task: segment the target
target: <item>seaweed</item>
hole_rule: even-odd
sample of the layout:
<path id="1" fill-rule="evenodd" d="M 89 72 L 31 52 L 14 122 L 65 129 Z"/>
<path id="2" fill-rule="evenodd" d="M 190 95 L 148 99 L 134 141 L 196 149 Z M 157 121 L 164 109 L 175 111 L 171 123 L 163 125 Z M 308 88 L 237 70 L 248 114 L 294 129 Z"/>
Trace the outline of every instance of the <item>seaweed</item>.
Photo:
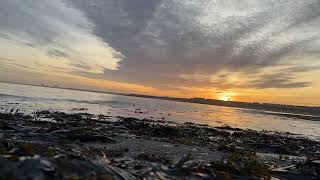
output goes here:
<path id="1" fill-rule="evenodd" d="M 34 112 L 33 116 L 20 114 L 17 110 L 11 110 L 6 113 L 0 113 L 0 174 L 6 178 L 20 179 L 26 177 L 33 179 L 133 179 L 233 179 L 269 179 L 273 177 L 285 179 L 297 179 L 303 177 L 307 179 L 320 179 L 320 146 L 318 141 L 287 135 L 263 131 L 244 130 L 230 127 L 213 127 L 191 123 L 177 124 L 171 122 L 119 117 L 117 121 L 110 120 L 110 116 L 101 115 L 97 116 L 86 113 L 67 114 L 68 113 L 45 110 Z M 150 142 L 167 144 L 169 148 L 183 147 L 191 149 L 183 151 L 178 155 L 171 154 L 162 150 L 158 152 L 139 149 L 131 149 L 123 143 L 125 140 L 146 142 L 145 147 L 151 147 Z M 207 152 L 219 154 L 219 158 L 205 159 L 196 151 L 191 150 L 198 148 L 208 149 Z M 277 155 L 278 158 L 260 157 L 264 154 Z M 289 156 L 300 157 L 301 161 L 294 161 Z"/>

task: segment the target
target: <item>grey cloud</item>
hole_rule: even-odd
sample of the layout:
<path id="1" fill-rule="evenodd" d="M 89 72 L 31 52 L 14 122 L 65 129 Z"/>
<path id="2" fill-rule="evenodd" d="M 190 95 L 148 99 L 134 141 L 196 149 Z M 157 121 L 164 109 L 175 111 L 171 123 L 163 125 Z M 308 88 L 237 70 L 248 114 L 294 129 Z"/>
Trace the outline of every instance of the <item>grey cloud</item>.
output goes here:
<path id="1" fill-rule="evenodd" d="M 7 58 L 0 57 L 0 60 L 3 61 L 9 62 L 14 61 L 14 60 Z"/>
<path id="2" fill-rule="evenodd" d="M 54 43 L 57 36 L 58 37 L 63 29 L 62 24 L 64 22 L 70 22 L 74 21 L 76 24 L 78 20 L 72 18 L 69 13 L 64 10 L 66 10 L 60 0 L 54 1 L 50 1 L 46 0 L 39 2 L 41 1 L 25 0 L 27 1 L 11 0 L 0 0 L 0 19 L 1 29 L 0 27 L 1 34 L 3 34 L 9 38 L 14 39 L 18 41 L 24 41 L 34 45 L 46 45 L 50 43 Z"/>
<path id="3" fill-rule="evenodd" d="M 46 0 L 41 1 L 35 0 L 27 0 L 23 1 L 17 0 L 0 0 L 0 40 L 5 39 L 16 42 L 20 46 L 27 46 L 36 49 L 45 49 L 50 57 L 54 57 L 65 58 L 69 57 L 70 49 L 67 44 L 63 44 L 57 41 L 65 33 L 71 31 L 70 28 L 78 29 L 82 29 L 85 23 L 85 18 L 78 17 L 81 15 L 76 11 L 72 11 L 72 9 L 68 9 L 61 0 L 54 0 L 56 1 Z M 57 50 L 59 49 L 65 49 L 63 50 Z"/>
<path id="4" fill-rule="evenodd" d="M 257 77 L 250 81 L 246 86 L 247 87 L 252 87 L 260 89 L 271 88 L 300 88 L 312 86 L 312 82 L 303 80 L 297 80 L 295 77 L 306 72 L 312 71 L 318 69 L 318 67 L 306 66 L 291 66 L 293 67 L 282 68 L 277 71 L 277 72 L 270 74 L 263 74 L 257 75 Z"/>
<path id="5" fill-rule="evenodd" d="M 293 78 L 283 73 L 278 73 L 280 74 L 266 75 L 262 76 L 259 80 L 256 80 L 249 83 L 249 86 L 261 89 L 268 88 L 295 88 L 306 87 L 311 86 L 311 82 L 303 81 L 296 82 Z"/>
<path id="6" fill-rule="evenodd" d="M 12 67 L 16 67 L 21 69 L 30 70 L 34 70 L 34 68 L 32 67 L 27 66 L 22 64 L 16 63 L 14 59 L 12 59 L 0 57 L 0 66 L 4 66 L 6 67 L 8 65 Z"/>
<path id="7" fill-rule="evenodd" d="M 83 11 L 94 26 L 94 33 L 126 57 L 123 61 L 119 62 L 119 70 L 105 70 L 105 75 L 99 77 L 125 82 L 140 83 L 157 87 L 166 86 L 201 86 L 205 84 L 216 86 L 225 84 L 223 75 L 220 82 L 189 81 L 178 77 L 182 74 L 193 74 L 198 73 L 206 75 L 215 75 L 221 71 L 225 71 L 230 73 L 239 72 L 250 76 L 265 68 L 281 65 L 286 57 L 301 56 L 309 56 L 320 57 L 319 53 L 320 47 L 314 45 L 314 41 L 320 40 L 320 1 L 316 0 L 303 1 L 297 0 L 266 1 L 268 0 L 232 1 L 164 0 L 140 0 L 136 1 L 126 0 L 95 0 L 91 1 L 81 0 L 67 0 L 72 6 Z M 269 81 L 268 77 L 262 76 L 250 85 L 259 88 L 277 87 L 282 88 L 294 88 L 310 86 L 312 82 L 292 82 L 296 77 L 294 70 L 298 73 L 302 71 L 299 66 L 292 61 L 292 71 L 285 73 L 274 72 L 276 77 Z M 309 53 L 308 47 L 312 47 L 313 51 Z M 306 68 L 303 72 L 314 70 Z"/>
<path id="8" fill-rule="evenodd" d="M 67 54 L 67 53 L 60 50 L 55 49 L 52 49 L 48 50 L 47 54 L 52 57 L 61 58 L 67 58 L 71 56 Z"/>
<path id="9" fill-rule="evenodd" d="M 119 51 L 125 54 L 130 53 L 131 49 L 139 43 L 138 41 L 131 41 L 132 38 L 141 32 L 146 28 L 147 24 L 153 17 L 154 13 L 158 7 L 162 0 L 137 0 L 133 1 L 123 0 L 107 0 L 109 1 L 99 0 L 88 1 L 84 0 L 68 0 L 64 1 L 71 5 L 84 11 L 84 12 L 94 25 L 95 27 L 95 34 L 107 42 L 114 48 Z"/>
<path id="10" fill-rule="evenodd" d="M 75 65 L 69 68 L 71 72 L 75 69 L 79 69 L 79 66 L 84 67 L 80 70 L 101 73 L 104 68 L 116 69 L 116 62 L 121 58 L 120 53 L 116 52 L 106 43 L 104 43 L 92 33 L 92 26 L 88 21 L 81 11 L 70 6 L 63 0 L 0 0 L 0 43 L 5 43 L 10 42 L 10 45 L 22 49 L 24 48 L 38 53 L 43 54 L 49 58 L 64 58 L 67 60 L 59 64 L 62 66 L 69 65 Z M 43 61 L 42 66 L 36 68 L 43 68 L 46 64 L 41 56 L 33 57 L 37 61 Z M 15 61 L 22 61 L 20 58 Z M 86 47 L 90 45 L 91 49 Z M 34 55 L 30 52 L 30 56 Z"/>

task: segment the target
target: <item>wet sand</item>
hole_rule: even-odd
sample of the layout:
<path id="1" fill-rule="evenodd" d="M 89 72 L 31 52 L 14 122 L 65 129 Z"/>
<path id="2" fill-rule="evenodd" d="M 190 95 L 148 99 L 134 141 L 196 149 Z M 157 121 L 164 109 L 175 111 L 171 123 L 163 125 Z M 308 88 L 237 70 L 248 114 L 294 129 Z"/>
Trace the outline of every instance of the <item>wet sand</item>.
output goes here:
<path id="1" fill-rule="evenodd" d="M 285 179 L 320 179 L 320 145 L 318 141 L 296 136 L 291 134 L 274 132 L 246 130 L 228 127 L 212 127 L 190 123 L 180 124 L 164 121 L 141 120 L 133 118 L 113 117 L 102 115 L 97 116 L 86 113 L 68 114 L 61 112 L 39 111 L 29 115 L 23 115 L 13 110 L 7 113 L 0 113 L 0 175 L 6 179 L 26 179 L 30 178 L 45 179 L 178 179 L 268 179 L 272 178 Z"/>

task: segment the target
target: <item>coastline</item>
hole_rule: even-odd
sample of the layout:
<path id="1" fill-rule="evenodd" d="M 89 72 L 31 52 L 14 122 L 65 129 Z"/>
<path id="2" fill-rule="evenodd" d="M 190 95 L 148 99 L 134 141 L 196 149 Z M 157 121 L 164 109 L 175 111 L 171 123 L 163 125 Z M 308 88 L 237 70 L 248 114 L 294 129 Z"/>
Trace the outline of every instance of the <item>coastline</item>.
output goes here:
<path id="1" fill-rule="evenodd" d="M 96 116 L 86 113 L 68 114 L 60 112 L 53 112 L 45 110 L 26 115 L 12 112 L 8 113 L 0 113 L 0 150 L 1 160 L 0 174 L 18 178 L 26 175 L 38 178 L 66 178 L 74 177 L 87 179 L 94 177 L 98 179 L 106 178 L 121 179 L 148 179 L 157 178 L 164 179 L 181 178 L 208 179 L 245 178 L 249 179 L 262 178 L 267 179 L 272 177 L 277 178 L 299 179 L 303 177 L 305 179 L 320 178 L 320 143 L 317 141 L 284 133 L 248 130 L 228 127 L 212 127 L 190 123 L 180 124 L 164 121 L 157 121 L 118 117 L 116 119 L 103 115 Z M 32 166 L 24 167 L 25 163 L 31 163 Z M 15 171 L 8 171 L 8 167 L 12 167 Z M 73 169 L 67 167 L 77 164 Z"/>
<path id="2" fill-rule="evenodd" d="M 22 85 L 38 87 L 44 87 L 49 88 L 69 90 L 86 92 L 90 92 L 106 94 L 110 94 L 123 96 L 143 98 L 163 100 L 180 102 L 196 104 L 219 106 L 245 109 L 270 112 L 282 114 L 292 114 L 301 117 L 306 120 L 320 120 L 320 106 L 313 106 L 284 104 L 262 103 L 256 102 L 247 102 L 227 101 L 223 101 L 214 99 L 198 98 L 184 98 L 168 97 L 158 96 L 146 95 L 126 93 L 119 93 L 108 91 L 98 91 L 86 89 L 72 88 L 69 87 L 51 86 L 32 84 L 23 83 L 7 82 L 0 81 L 2 83 Z"/>

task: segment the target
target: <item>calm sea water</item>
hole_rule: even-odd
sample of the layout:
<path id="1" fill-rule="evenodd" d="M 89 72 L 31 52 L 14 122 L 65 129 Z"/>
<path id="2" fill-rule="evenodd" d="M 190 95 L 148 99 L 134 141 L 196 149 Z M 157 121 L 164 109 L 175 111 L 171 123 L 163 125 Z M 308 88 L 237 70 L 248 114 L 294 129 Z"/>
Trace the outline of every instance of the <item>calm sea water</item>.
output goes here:
<path id="1" fill-rule="evenodd" d="M 96 114 L 102 114 L 114 116 L 145 118 L 159 120 L 163 119 L 180 123 L 189 122 L 219 126 L 228 125 L 234 127 L 273 131 L 288 132 L 313 138 L 320 139 L 320 121 L 309 121 L 296 118 L 291 118 L 278 115 L 273 115 L 260 111 L 236 108 L 217 106 L 196 104 L 144 98 L 122 96 L 109 94 L 51 88 L 12 84 L 0 83 L 0 111 L 13 108 L 18 108 L 25 113 L 30 113 L 39 110 L 47 109 L 68 112 L 78 112 L 71 110 L 75 108 L 87 108 L 86 112 Z"/>

